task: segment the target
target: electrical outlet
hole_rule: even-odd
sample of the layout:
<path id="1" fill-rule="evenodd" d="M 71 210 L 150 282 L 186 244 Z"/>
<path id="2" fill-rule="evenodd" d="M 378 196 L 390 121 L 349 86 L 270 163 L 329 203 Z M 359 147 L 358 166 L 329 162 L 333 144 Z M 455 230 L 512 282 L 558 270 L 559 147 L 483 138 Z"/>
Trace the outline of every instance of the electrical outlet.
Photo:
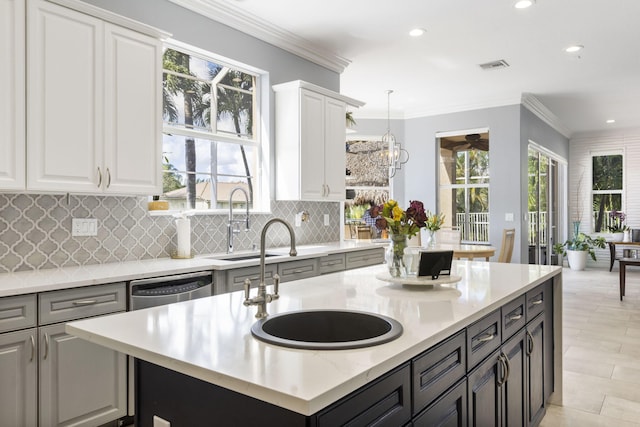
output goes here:
<path id="1" fill-rule="evenodd" d="M 154 415 L 153 418 L 153 427 L 171 427 L 171 423 L 168 421 L 159 417 L 156 415 Z"/>
<path id="2" fill-rule="evenodd" d="M 324 214 L 324 226 L 328 226 L 330 225 L 329 214 Z"/>
<path id="3" fill-rule="evenodd" d="M 505 213 L 505 221 L 508 222 L 513 222 L 514 220 L 514 214 L 512 213 Z"/>
<path id="4" fill-rule="evenodd" d="M 97 219 L 93 218 L 72 218 L 72 236 L 76 237 L 89 236 L 97 236 Z"/>

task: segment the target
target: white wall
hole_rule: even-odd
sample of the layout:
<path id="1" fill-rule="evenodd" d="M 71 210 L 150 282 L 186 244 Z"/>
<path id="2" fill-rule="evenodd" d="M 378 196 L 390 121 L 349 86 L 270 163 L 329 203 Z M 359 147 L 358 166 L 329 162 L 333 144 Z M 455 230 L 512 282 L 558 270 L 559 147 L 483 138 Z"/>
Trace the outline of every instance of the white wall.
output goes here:
<path id="1" fill-rule="evenodd" d="M 631 129 L 631 130 L 603 133 L 585 134 L 571 138 L 569 154 L 569 208 L 570 220 L 573 221 L 579 211 L 582 217 L 580 230 L 585 233 L 591 233 L 593 229 L 590 216 L 590 192 L 592 179 L 591 162 L 591 155 L 592 151 L 623 150 L 624 160 L 624 175 L 623 210 L 627 216 L 626 224 L 632 228 L 640 228 L 640 197 L 638 190 L 640 183 L 640 129 Z M 597 260 L 596 264 L 589 260 L 589 265 L 609 268 L 609 253 L 606 249 L 596 251 Z M 581 197 L 576 198 L 578 182 L 584 170 Z"/>

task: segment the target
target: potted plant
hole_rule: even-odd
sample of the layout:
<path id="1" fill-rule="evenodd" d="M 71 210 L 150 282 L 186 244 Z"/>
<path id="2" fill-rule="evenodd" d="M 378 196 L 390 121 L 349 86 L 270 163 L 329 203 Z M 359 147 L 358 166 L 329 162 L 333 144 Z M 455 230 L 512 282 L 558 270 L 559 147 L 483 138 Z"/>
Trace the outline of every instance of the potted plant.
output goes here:
<path id="1" fill-rule="evenodd" d="M 628 227 L 624 223 L 626 219 L 625 213 L 617 210 L 613 210 L 609 213 L 610 223 L 608 229 L 612 234 L 612 241 L 618 242 L 623 241 L 624 237 L 624 232 L 628 230 Z"/>
<path id="2" fill-rule="evenodd" d="M 584 270 L 587 259 L 587 253 L 595 262 L 596 258 L 594 249 L 597 248 L 604 249 L 606 241 L 603 237 L 592 237 L 583 233 L 579 233 L 573 237 L 569 239 L 562 244 L 558 244 L 554 245 L 554 250 L 557 253 L 567 257 L 569 267 L 573 270 Z"/>
<path id="3" fill-rule="evenodd" d="M 552 265 L 564 266 L 563 265 L 563 255 L 565 252 L 563 243 L 555 243 L 553 246 L 553 253 L 556 255 L 555 260 L 552 256 Z"/>

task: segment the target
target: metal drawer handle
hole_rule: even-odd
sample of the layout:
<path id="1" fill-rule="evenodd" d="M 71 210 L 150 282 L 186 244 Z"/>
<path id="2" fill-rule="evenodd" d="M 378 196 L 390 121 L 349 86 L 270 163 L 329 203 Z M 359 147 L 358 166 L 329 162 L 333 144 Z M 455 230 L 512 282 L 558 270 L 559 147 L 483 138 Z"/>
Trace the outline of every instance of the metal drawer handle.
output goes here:
<path id="1" fill-rule="evenodd" d="M 533 305 L 537 305 L 542 304 L 543 300 L 541 299 L 533 301 L 532 302 Z"/>
<path id="2" fill-rule="evenodd" d="M 106 188 L 109 188 L 111 183 L 111 174 L 109 168 L 106 168 L 107 176 L 107 181 Z"/>
<path id="3" fill-rule="evenodd" d="M 296 269 L 298 270 L 294 270 L 293 273 L 295 274 L 299 274 L 304 272 L 304 270 Z"/>
<path id="4" fill-rule="evenodd" d="M 31 355 L 29 360 L 30 362 L 34 360 L 35 354 L 35 340 L 34 335 L 30 335 L 31 349 Z"/>
<path id="5" fill-rule="evenodd" d="M 497 380 L 498 386 L 501 387 L 506 381 L 507 375 L 508 375 L 507 371 L 508 371 L 507 365 L 504 357 L 502 353 L 498 356 L 498 361 L 501 365 L 503 374 L 501 378 L 499 377 Z"/>
<path id="6" fill-rule="evenodd" d="M 490 341 L 494 339 L 496 335 L 494 334 L 489 334 L 477 339 L 480 342 L 486 342 Z"/>
<path id="7" fill-rule="evenodd" d="M 47 333 L 44 334 L 45 348 L 44 353 L 43 360 L 46 360 L 48 356 L 49 348 L 49 337 Z"/>
<path id="8" fill-rule="evenodd" d="M 96 300 L 80 300 L 78 301 L 74 301 L 71 303 L 75 306 L 81 306 L 94 305 L 98 303 L 98 301 Z"/>
<path id="9" fill-rule="evenodd" d="M 518 320 L 522 318 L 522 315 L 520 314 L 516 315 L 513 315 L 509 317 L 509 320 L 513 321 Z"/>
<path id="10" fill-rule="evenodd" d="M 99 178 L 98 185 L 96 186 L 101 187 L 102 183 L 102 173 L 100 167 L 98 167 L 97 170 Z"/>

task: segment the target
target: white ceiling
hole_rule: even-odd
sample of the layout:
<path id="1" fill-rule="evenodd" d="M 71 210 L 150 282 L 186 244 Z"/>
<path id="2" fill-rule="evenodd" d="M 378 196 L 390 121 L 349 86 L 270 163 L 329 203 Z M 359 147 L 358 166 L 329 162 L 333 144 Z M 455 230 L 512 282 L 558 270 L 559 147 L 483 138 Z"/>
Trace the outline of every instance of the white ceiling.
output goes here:
<path id="1" fill-rule="evenodd" d="M 551 116 L 566 135 L 610 129 L 640 128 L 640 0 L 538 0 L 530 9 L 520 10 L 513 8 L 513 0 L 216 0 L 171 0 L 209 15 L 225 16 L 224 22 L 292 51 L 302 54 L 332 69 L 340 70 L 346 65 L 341 76 L 341 93 L 366 102 L 366 106 L 353 113 L 356 118 L 387 118 L 387 89 L 393 90 L 391 97 L 391 116 L 409 118 L 520 103 L 523 94 L 530 94 L 552 112 Z M 503 59 L 511 66 L 504 69 L 482 70 L 478 64 Z M 585 47 L 578 55 L 565 53 L 563 49 L 572 44 L 581 44 Z M 408 31 L 415 27 L 423 27 L 428 31 L 420 38 L 408 37 Z M 616 119 L 616 124 L 605 124 L 608 118 Z"/>

